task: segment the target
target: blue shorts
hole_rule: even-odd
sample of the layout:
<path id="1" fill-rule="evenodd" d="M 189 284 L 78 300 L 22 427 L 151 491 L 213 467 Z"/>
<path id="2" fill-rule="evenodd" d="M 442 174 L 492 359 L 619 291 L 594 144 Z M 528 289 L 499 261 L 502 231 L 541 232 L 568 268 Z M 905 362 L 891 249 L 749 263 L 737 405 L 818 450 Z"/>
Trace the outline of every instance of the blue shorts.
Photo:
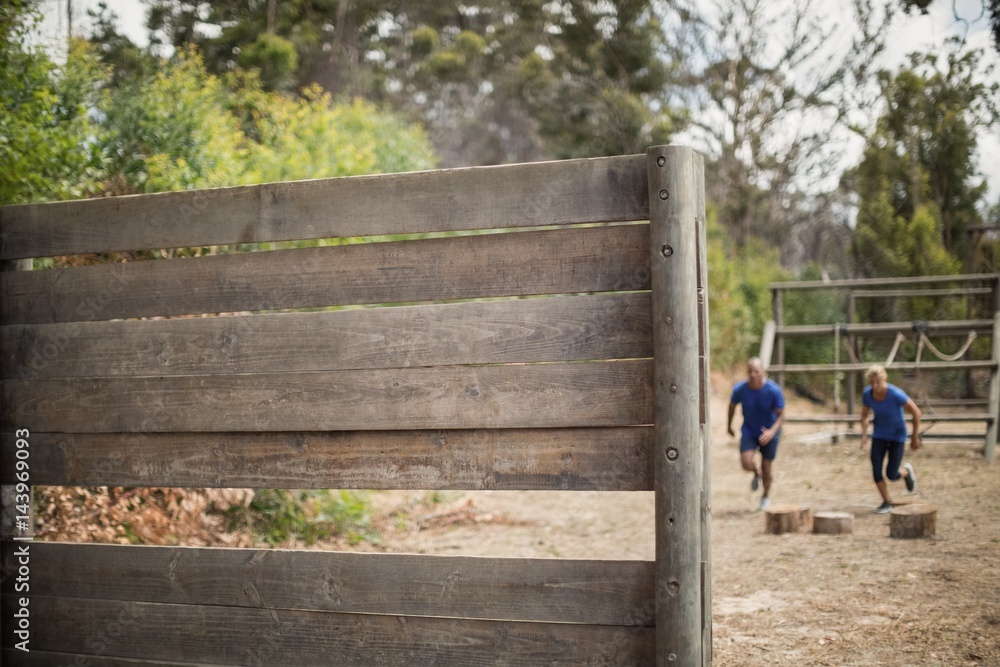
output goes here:
<path id="1" fill-rule="evenodd" d="M 775 459 L 780 436 L 780 432 L 766 445 L 761 445 L 758 438 L 752 438 L 741 435 L 740 452 L 760 450 L 763 459 L 771 461 Z"/>

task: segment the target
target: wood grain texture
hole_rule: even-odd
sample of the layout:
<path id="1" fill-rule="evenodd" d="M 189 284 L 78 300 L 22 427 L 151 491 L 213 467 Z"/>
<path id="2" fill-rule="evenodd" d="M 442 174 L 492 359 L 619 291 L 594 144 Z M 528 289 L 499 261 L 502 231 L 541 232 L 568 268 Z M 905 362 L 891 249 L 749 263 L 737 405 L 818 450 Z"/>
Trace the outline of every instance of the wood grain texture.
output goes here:
<path id="1" fill-rule="evenodd" d="M 582 426 L 626 426 L 652 423 L 652 363 L 648 360 L 585 363 L 439 367 L 384 370 L 245 375 L 31 380 L 4 380 L 0 386 L 0 423 L 5 429 L 24 428 L 41 432 L 87 433 L 209 431 L 299 431 L 498 428 L 548 428 Z"/>
<path id="2" fill-rule="evenodd" d="M 576 228 L 258 252 L 164 260 L 153 260 L 26 272 L 0 273 L 0 320 L 6 324 L 85 321 L 368 304 L 395 303 L 527 295 L 640 290 L 649 288 L 647 241 L 648 225 L 634 224 L 593 228 Z"/>
<path id="3" fill-rule="evenodd" d="M 708 499 L 704 492 L 705 480 L 702 423 L 708 419 L 703 407 L 703 353 L 701 345 L 705 312 L 699 305 L 704 294 L 700 241 L 705 213 L 700 182 L 704 180 L 702 157 L 689 149 L 677 147 L 654 147 L 647 152 L 648 189 L 650 193 L 650 240 L 654 366 L 654 412 L 655 434 L 653 452 L 656 530 L 657 664 L 706 665 L 711 658 L 704 655 L 705 592 L 710 589 L 710 582 L 705 581 L 707 555 L 703 553 L 702 525 Z"/>
<path id="4" fill-rule="evenodd" d="M 185 663 L 168 660 L 159 660 L 155 661 L 139 659 L 115 658 L 90 654 L 62 653 L 43 651 L 32 649 L 28 653 L 15 649 L 1 649 L 2 662 L 13 667 L 75 667 L 80 664 L 89 667 L 190 667 L 190 663 Z M 200 663 L 198 667 L 214 667 L 206 663 Z"/>
<path id="5" fill-rule="evenodd" d="M 65 202 L 0 207 L 0 259 L 116 251 L 322 238 L 646 219 L 648 209 L 643 155 L 293 182 Z"/>
<path id="6" fill-rule="evenodd" d="M 216 433 L 60 434 L 33 432 L 31 438 L 31 479 L 36 484 L 78 486 L 164 486 L 168 487 L 505 490 L 567 490 L 652 491 L 651 453 L 652 427 L 614 428 L 403 431 Z M 3 482 L 15 482 L 14 438 L 3 439 L 0 466 Z"/>
<path id="7" fill-rule="evenodd" d="M 38 542 L 31 545 L 32 595 L 141 602 L 416 616 L 445 616 L 480 619 L 578 623 L 593 625 L 652 625 L 652 614 L 642 614 L 643 608 L 653 606 L 652 562 L 440 556 L 271 549 L 267 550 L 53 543 Z M 4 545 L 4 572 L 17 572 L 15 546 Z M 13 593 L 13 580 L 5 584 L 4 593 Z"/>
<path id="8" fill-rule="evenodd" d="M 414 665 L 578 665 L 595 658 L 608 665 L 654 665 L 652 628 L 640 627 L 537 623 L 322 612 L 42 597 L 32 598 L 32 650 L 71 652 L 86 650 L 104 656 L 232 665 L 310 665 L 334 663 L 341 666 Z M 13 613 L 11 596 L 2 596 L 4 617 Z M 11 647 L 10 632 L 5 624 L 4 647 Z"/>
<path id="9" fill-rule="evenodd" d="M 651 357 L 650 294 L 626 293 L 319 312 L 226 317 L 0 326 L 0 371 L 5 378 L 35 378 L 256 373 L 417 367 L 439 365 L 558 361 Z"/>

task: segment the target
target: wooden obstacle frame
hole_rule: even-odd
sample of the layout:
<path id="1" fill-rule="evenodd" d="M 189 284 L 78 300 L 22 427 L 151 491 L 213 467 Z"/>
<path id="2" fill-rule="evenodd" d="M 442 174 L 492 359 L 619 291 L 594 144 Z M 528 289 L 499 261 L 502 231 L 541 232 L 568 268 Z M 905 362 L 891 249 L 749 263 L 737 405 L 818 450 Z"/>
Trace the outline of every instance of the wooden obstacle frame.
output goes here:
<path id="1" fill-rule="evenodd" d="M 933 373 L 942 371 L 988 369 L 990 373 L 989 396 L 982 400 L 965 400 L 944 406 L 947 401 L 934 401 L 946 408 L 940 412 L 922 411 L 921 422 L 981 423 L 986 425 L 985 432 L 972 436 L 984 440 L 983 453 L 988 460 L 995 460 L 1000 424 L 1000 274 L 965 275 L 781 282 L 771 284 L 773 319 L 767 322 L 762 337 L 760 356 L 769 372 L 782 385 L 785 373 L 840 373 L 846 383 L 846 412 L 833 414 L 787 415 L 785 421 L 789 423 L 855 423 L 860 419 L 855 410 L 855 397 L 860 396 L 864 381 L 863 374 L 874 361 L 860 363 L 850 357 L 861 337 L 915 337 L 924 336 L 953 337 L 974 334 L 988 336 L 992 342 L 990 359 L 961 359 L 941 361 L 895 361 L 885 364 L 888 371 L 917 371 Z M 857 322 L 857 300 L 874 298 L 894 299 L 911 297 L 940 298 L 988 299 L 989 318 L 980 319 L 910 322 Z M 785 323 L 785 293 L 800 291 L 830 291 L 846 292 L 844 322 L 792 324 Z M 785 341 L 791 337 L 810 337 L 831 335 L 835 340 L 833 361 L 805 364 L 786 364 L 785 359 Z M 846 350 L 847 361 L 841 359 L 842 350 Z"/>
<path id="2" fill-rule="evenodd" d="M 686 147 L 653 147 L 644 155 L 322 180 L 0 208 L 0 288 L 4 510 L 3 659 L 10 665 L 238 664 L 441 665 L 613 664 L 706 665 L 711 663 L 711 598 L 708 369 L 703 160 Z M 391 489 L 654 491 L 655 561 L 607 561 L 53 543 L 41 542 L 12 524 L 27 485 Z M 30 258 L 238 245 L 261 244 L 252 251 L 29 271 Z M 26 599 L 30 616 L 30 652 L 19 650 L 14 617 Z M 402 235 L 359 242 L 276 249 L 284 241 Z M 30 593 L 19 592 L 15 577 L 30 552 Z"/>

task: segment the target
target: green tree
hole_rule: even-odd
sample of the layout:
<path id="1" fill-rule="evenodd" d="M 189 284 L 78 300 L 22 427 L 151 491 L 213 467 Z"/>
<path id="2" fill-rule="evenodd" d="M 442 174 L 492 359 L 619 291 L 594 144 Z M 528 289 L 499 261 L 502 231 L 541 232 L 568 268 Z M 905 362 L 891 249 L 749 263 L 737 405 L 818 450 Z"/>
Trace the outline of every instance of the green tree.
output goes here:
<path id="1" fill-rule="evenodd" d="M 549 3 L 538 0 L 510 0 L 479 4 L 417 1 L 393 8 L 380 3 L 295 0 L 282 3 L 185 3 L 178 0 L 158 0 L 152 4 L 149 26 L 173 45 L 196 44 L 212 73 L 260 64 L 245 53 L 257 53 L 260 35 L 273 35 L 294 46 L 298 64 L 291 90 L 315 83 L 338 97 L 360 96 L 422 120 L 445 166 L 453 166 L 640 151 L 650 144 L 666 142 L 679 121 L 668 98 L 669 67 L 662 61 L 664 33 L 651 1 L 629 0 L 601 3 Z M 211 36 L 195 29 L 203 23 L 217 27 Z"/>
<path id="2" fill-rule="evenodd" d="M 295 99 L 264 90 L 256 74 L 222 78 L 209 73 L 194 48 L 188 47 L 149 76 L 109 90 L 102 106 L 107 133 L 106 152 L 113 157 L 106 191 L 116 194 L 151 192 L 431 168 L 436 164 L 425 134 L 418 128 L 361 101 L 340 104 L 314 86 Z"/>
<path id="3" fill-rule="evenodd" d="M 14 3 L 0 7 L 0 155 L 0 204 L 13 204 L 84 196 L 95 188 L 104 167 L 99 148 L 100 135 L 87 115 L 96 102 L 100 86 L 107 76 L 106 70 L 100 66 L 93 51 L 83 42 L 72 40 L 64 65 L 56 66 L 41 49 L 25 46 L 37 16 L 26 3 Z"/>
<path id="4" fill-rule="evenodd" d="M 741 365 L 751 356 L 758 354 L 765 323 L 772 315 L 770 283 L 788 279 L 790 274 L 780 267 L 777 249 L 768 247 L 756 239 L 742 246 L 738 246 L 719 222 L 716 207 L 711 204 L 708 208 L 707 229 L 707 253 L 709 289 L 711 312 L 709 320 L 712 364 L 714 368 L 727 369 Z"/>
<path id="5" fill-rule="evenodd" d="M 253 134 L 257 139 L 250 148 L 243 181 L 260 182 L 408 171 L 433 168 L 437 163 L 420 126 L 406 124 L 397 116 L 380 112 L 373 104 L 357 99 L 350 103 L 334 104 L 331 95 L 312 85 L 297 99 L 271 94 L 264 97 L 263 104 L 257 106 L 251 120 Z"/>
<path id="6" fill-rule="evenodd" d="M 952 274 L 972 265 L 966 233 L 970 226 L 982 224 L 982 209 L 987 183 L 975 170 L 978 128 L 996 125 L 997 86 L 980 82 L 978 65 L 980 57 L 974 52 L 961 54 L 955 49 L 943 60 L 934 54 L 912 55 L 910 66 L 895 74 L 883 73 L 881 77 L 885 109 L 868 144 L 862 161 L 852 178 L 860 198 L 853 248 L 857 272 L 866 277 Z"/>
<path id="7" fill-rule="evenodd" d="M 152 75 L 123 84 L 108 92 L 102 106 L 107 133 L 106 150 L 112 161 L 107 190 L 110 194 L 127 194 L 234 185 L 242 182 L 248 147 L 237 120 L 227 109 L 231 93 L 218 78 L 207 74 L 200 58 L 192 49 L 161 65 Z"/>

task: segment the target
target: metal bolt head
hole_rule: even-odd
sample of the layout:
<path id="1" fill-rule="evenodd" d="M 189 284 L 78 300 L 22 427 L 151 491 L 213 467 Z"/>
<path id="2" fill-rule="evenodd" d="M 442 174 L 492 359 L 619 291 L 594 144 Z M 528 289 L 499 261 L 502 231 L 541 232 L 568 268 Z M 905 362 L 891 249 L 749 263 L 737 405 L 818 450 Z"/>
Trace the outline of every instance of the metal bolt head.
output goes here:
<path id="1" fill-rule="evenodd" d="M 656 161 L 657 165 L 661 167 L 665 165 L 666 160 L 664 156 L 659 156 Z"/>
<path id="2" fill-rule="evenodd" d="M 672 447 L 667 449 L 666 454 L 667 459 L 671 461 L 675 461 L 679 456 L 679 451 L 675 448 Z"/>
<path id="3" fill-rule="evenodd" d="M 664 257 L 669 257 L 673 254 L 673 250 L 670 245 L 664 244 L 661 248 L 661 255 Z"/>
<path id="4" fill-rule="evenodd" d="M 669 198 L 669 194 L 667 190 L 665 189 L 664 189 L 659 191 L 659 196 L 661 200 L 666 200 Z"/>

